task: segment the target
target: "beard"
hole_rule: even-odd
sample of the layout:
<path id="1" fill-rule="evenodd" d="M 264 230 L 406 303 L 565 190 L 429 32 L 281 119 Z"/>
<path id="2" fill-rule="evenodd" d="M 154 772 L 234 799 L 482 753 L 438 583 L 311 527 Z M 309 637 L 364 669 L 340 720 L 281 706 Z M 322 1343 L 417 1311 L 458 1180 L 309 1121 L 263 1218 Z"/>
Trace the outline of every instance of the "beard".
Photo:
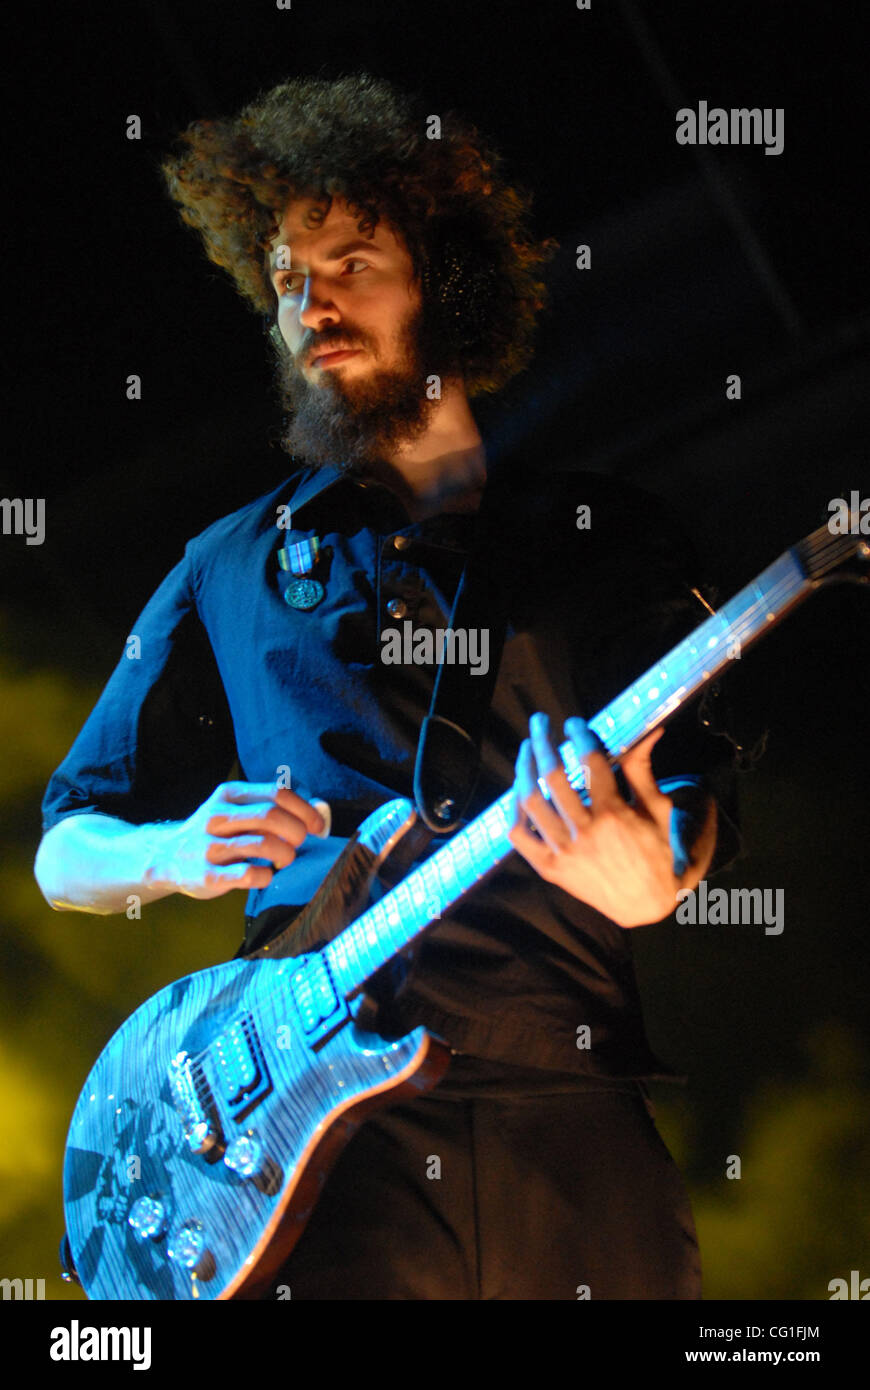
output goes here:
<path id="1" fill-rule="evenodd" d="M 396 367 L 387 369 L 377 367 L 376 346 L 368 336 L 348 325 L 338 325 L 315 338 L 316 346 L 328 351 L 330 342 L 366 349 L 376 364 L 364 379 L 342 378 L 341 368 L 321 371 L 317 385 L 308 381 L 285 350 L 280 354 L 277 377 L 281 403 L 290 416 L 282 444 L 289 453 L 317 466 L 332 465 L 351 475 L 372 470 L 401 444 L 414 441 L 425 432 L 437 400 L 427 397 L 426 376 L 437 373 L 442 381 L 452 365 L 448 347 L 440 342 L 423 307 L 412 310 L 396 331 L 395 351 Z M 309 340 L 300 351 L 299 358 L 307 358 L 315 343 Z"/>

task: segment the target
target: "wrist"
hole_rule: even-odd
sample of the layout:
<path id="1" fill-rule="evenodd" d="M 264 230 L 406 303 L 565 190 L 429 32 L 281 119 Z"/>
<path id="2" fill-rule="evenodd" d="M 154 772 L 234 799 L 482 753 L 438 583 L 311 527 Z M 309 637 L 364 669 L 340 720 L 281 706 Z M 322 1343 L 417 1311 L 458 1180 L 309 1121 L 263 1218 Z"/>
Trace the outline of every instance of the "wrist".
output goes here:
<path id="1" fill-rule="evenodd" d="M 713 858 L 717 834 L 717 806 L 711 794 L 697 784 L 684 784 L 668 791 L 672 804 L 669 828 L 669 836 L 673 858 L 674 874 L 680 880 L 681 888 L 693 887 L 706 872 Z"/>
<path id="2" fill-rule="evenodd" d="M 141 860 L 141 866 L 138 876 L 144 899 L 152 901 L 178 890 L 177 872 L 175 867 L 179 834 L 183 822 L 157 822 L 136 827 L 135 836 Z"/>

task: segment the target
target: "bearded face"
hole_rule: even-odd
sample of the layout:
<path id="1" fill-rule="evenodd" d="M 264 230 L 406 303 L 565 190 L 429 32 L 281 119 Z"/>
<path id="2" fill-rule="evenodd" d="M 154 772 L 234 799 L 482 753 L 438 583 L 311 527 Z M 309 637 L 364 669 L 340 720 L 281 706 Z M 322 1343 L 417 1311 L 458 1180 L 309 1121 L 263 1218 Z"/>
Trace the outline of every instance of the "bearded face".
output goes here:
<path id="1" fill-rule="evenodd" d="M 288 451 L 315 465 L 330 464 L 354 473 L 390 454 L 402 442 L 415 440 L 426 430 L 436 401 L 427 396 L 427 377 L 437 372 L 432 353 L 425 353 L 424 310 L 418 306 L 398 325 L 388 353 L 391 365 L 382 365 L 385 356 L 374 336 L 346 322 L 313 335 L 300 354 L 303 362 L 346 346 L 359 349 L 368 358 L 365 371 L 345 371 L 343 362 L 322 367 L 312 378 L 304 374 L 295 358 L 283 352 L 278 370 L 282 403 L 290 416 L 285 442 Z"/>
<path id="2" fill-rule="evenodd" d="M 318 209 L 307 200 L 292 201 L 286 209 L 268 263 L 277 302 L 277 323 L 283 344 L 278 363 L 278 390 L 290 420 L 284 443 L 289 452 L 314 465 L 330 464 L 349 471 L 362 471 L 395 454 L 398 446 L 416 441 L 426 430 L 441 393 L 431 388 L 433 375 L 443 385 L 449 378 L 460 375 L 455 346 L 439 325 L 437 305 L 424 300 L 407 245 L 383 219 L 365 238 L 360 235 L 356 215 L 338 198 L 325 216 L 311 216 Z"/>

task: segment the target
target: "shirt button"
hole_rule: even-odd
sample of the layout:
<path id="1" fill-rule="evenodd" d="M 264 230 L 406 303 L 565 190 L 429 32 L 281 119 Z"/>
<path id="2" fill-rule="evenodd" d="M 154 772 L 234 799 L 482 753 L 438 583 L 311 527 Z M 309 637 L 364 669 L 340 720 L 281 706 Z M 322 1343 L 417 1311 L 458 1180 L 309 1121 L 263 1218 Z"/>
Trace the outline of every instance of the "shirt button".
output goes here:
<path id="1" fill-rule="evenodd" d="M 400 619 L 404 617 L 407 611 L 407 605 L 402 599 L 392 599 L 386 604 L 387 611 L 392 617 Z"/>
<path id="2" fill-rule="evenodd" d="M 393 538 L 394 548 L 398 550 L 405 550 L 411 543 L 411 538 L 406 536 L 398 535 Z"/>

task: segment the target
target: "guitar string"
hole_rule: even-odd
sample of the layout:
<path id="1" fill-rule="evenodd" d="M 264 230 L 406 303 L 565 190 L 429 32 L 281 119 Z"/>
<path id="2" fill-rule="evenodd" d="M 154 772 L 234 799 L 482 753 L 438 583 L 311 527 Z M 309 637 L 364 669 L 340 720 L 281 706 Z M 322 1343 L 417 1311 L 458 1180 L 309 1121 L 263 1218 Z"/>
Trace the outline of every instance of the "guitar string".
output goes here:
<path id="1" fill-rule="evenodd" d="M 811 553 L 813 559 L 823 559 L 827 565 L 833 553 L 835 557 L 834 564 L 838 558 L 845 558 L 852 549 L 856 548 L 851 536 L 831 534 L 827 526 L 810 535 L 803 544 Z"/>

